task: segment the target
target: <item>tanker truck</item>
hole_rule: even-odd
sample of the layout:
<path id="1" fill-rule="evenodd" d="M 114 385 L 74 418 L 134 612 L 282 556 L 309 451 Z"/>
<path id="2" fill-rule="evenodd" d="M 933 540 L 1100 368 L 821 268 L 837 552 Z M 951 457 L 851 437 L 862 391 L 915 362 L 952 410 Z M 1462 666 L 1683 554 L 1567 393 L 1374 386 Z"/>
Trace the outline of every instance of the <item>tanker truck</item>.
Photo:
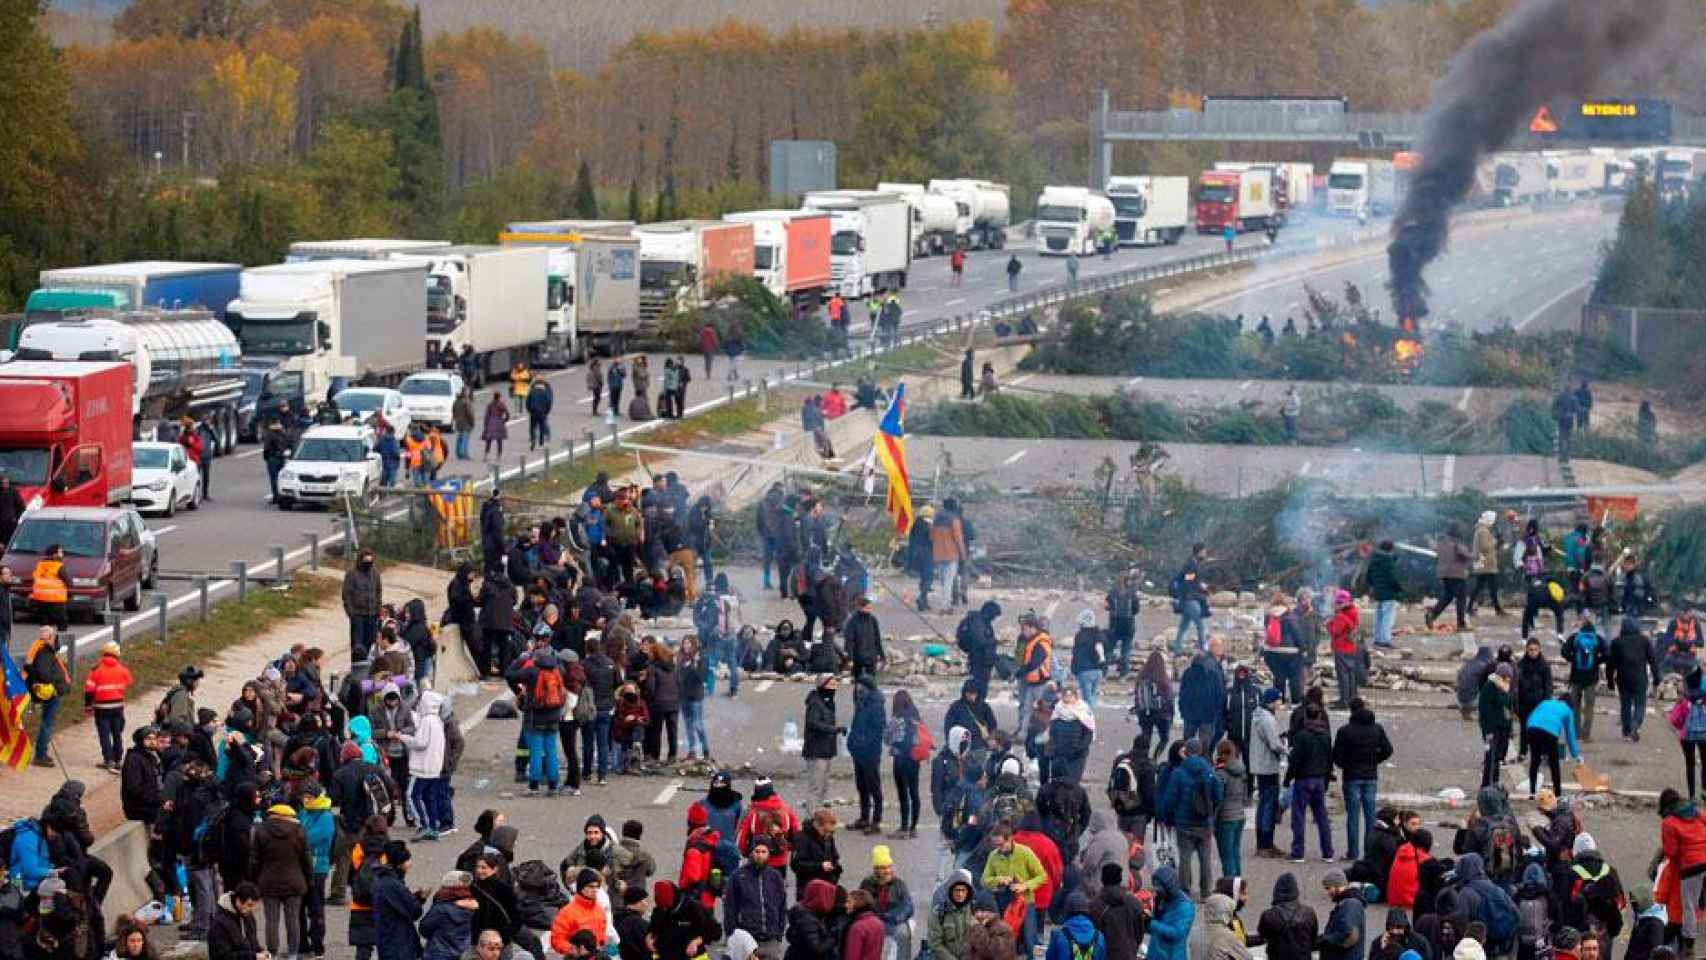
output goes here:
<path id="1" fill-rule="evenodd" d="M 1084 256 L 1094 254 L 1102 237 L 1114 224 L 1114 206 L 1106 195 L 1085 187 L 1069 186 L 1045 186 L 1036 204 L 1036 228 L 1039 254 L 1063 256 L 1073 254 Z"/>
<path id="2" fill-rule="evenodd" d="M 972 249 L 1000 249 L 1005 247 L 1007 229 L 1010 222 L 1010 190 L 1008 185 L 975 179 L 934 179 L 928 183 L 928 192 L 949 197 L 961 205 L 961 216 L 970 218 L 971 224 L 966 233 L 967 244 Z"/>
<path id="3" fill-rule="evenodd" d="M 913 255 L 915 259 L 950 251 L 960 245 L 973 226 L 969 211 L 962 217 L 960 204 L 947 196 L 929 193 L 921 183 L 878 183 L 877 192 L 898 194 L 905 198 L 911 209 L 913 228 Z"/>
<path id="4" fill-rule="evenodd" d="M 231 451 L 238 442 L 239 414 L 245 383 L 241 373 L 241 351 L 235 333 L 206 309 L 164 310 L 155 309 L 84 315 L 77 319 L 35 323 L 23 329 L 16 356 L 18 360 L 75 363 L 123 361 L 134 368 L 131 413 L 137 432 L 143 436 L 152 422 L 186 416 L 198 419 L 209 415 L 221 453 Z"/>

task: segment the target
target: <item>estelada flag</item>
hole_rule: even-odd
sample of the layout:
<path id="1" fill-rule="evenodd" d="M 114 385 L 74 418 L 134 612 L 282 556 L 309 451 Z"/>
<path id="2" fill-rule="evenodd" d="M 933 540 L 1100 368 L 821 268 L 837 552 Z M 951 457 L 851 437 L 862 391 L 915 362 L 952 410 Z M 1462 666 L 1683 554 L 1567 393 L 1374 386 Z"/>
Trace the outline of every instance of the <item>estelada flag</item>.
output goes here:
<path id="1" fill-rule="evenodd" d="M 888 407 L 880 421 L 874 447 L 887 475 L 888 483 L 886 510 L 894 519 L 896 531 L 904 535 L 910 530 L 914 517 L 910 489 L 910 484 L 905 452 L 904 429 L 904 383 L 897 385 Z"/>
<path id="2" fill-rule="evenodd" d="M 24 717 L 30 703 L 30 696 L 24 674 L 7 648 L 0 644 L 0 664 L 3 664 L 5 685 L 5 703 L 0 705 L 0 761 L 17 770 L 33 762 L 33 744 L 24 727 Z"/>

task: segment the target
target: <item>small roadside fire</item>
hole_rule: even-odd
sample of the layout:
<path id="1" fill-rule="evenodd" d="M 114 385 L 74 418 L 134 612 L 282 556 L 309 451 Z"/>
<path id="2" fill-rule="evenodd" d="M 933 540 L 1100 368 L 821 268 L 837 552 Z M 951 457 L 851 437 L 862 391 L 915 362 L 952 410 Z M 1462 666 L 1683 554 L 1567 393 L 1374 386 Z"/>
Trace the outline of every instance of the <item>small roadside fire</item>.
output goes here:
<path id="1" fill-rule="evenodd" d="M 1423 354 L 1423 346 L 1419 341 L 1411 339 L 1398 339 L 1394 345 L 1394 361 L 1401 366 L 1411 366 L 1420 361 Z"/>

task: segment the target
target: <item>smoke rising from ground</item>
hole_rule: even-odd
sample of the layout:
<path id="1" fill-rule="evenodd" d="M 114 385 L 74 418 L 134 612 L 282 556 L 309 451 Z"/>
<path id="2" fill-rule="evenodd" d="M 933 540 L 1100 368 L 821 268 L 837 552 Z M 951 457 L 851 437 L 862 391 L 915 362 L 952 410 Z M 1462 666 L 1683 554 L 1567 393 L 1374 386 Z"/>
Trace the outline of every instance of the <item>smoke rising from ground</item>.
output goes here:
<path id="1" fill-rule="evenodd" d="M 1539 105 L 1558 96 L 1593 96 L 1596 83 L 1623 60 L 1640 53 L 1659 33 L 1675 0 L 1527 0 L 1500 24 L 1476 38 L 1460 53 L 1437 88 L 1420 144 L 1422 161 L 1394 225 L 1394 236 L 1389 248 L 1389 283 L 1394 309 L 1400 318 L 1426 317 L 1428 289 L 1422 272 L 1442 251 L 1448 237 L 1450 211 L 1469 194 L 1479 159 L 1505 144 Z"/>

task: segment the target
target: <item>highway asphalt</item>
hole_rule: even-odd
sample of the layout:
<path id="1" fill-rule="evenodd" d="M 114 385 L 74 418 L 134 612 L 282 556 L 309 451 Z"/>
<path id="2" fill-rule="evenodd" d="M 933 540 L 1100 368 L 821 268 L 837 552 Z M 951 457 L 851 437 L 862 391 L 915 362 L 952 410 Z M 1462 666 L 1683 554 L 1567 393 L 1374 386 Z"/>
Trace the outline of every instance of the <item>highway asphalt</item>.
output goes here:
<path id="1" fill-rule="evenodd" d="M 337 514 L 302 510 L 284 513 L 266 502 L 266 476 L 257 448 L 251 445 L 213 463 L 212 500 L 197 511 L 148 521 L 159 539 L 161 570 L 228 578 L 234 562 L 247 561 L 258 574 L 273 573 L 273 544 L 285 547 L 290 568 L 306 558 L 306 534 L 316 532 L 324 539 L 340 534 Z M 1004 269 L 1008 254 L 1002 250 L 971 254 L 962 286 L 951 286 L 946 257 L 916 262 L 910 284 L 902 299 L 907 327 L 915 329 L 943 317 L 968 316 L 1007 294 Z M 558 392 L 551 425 L 558 456 L 568 441 L 582 442 L 587 430 L 606 436 L 611 428 L 591 414 L 583 384 L 583 369 L 578 366 L 546 374 Z M 1085 258 L 1081 264 L 1081 278 L 1198 256 L 1223 248 L 1220 238 L 1187 234 L 1178 246 L 1117 252 L 1111 259 Z M 1569 238 L 1547 221 L 1520 221 L 1501 233 L 1501 242 L 1510 247 L 1545 249 L 1569 245 Z M 1301 221 L 1281 234 L 1280 245 L 1314 246 L 1318 237 L 1357 230 L 1354 220 Z M 1041 258 L 1021 244 L 1016 251 L 1024 265 L 1020 288 L 1064 280 L 1065 266 L 1059 258 Z M 725 360 L 719 357 L 712 379 L 698 378 L 689 389 L 689 409 L 715 403 L 725 388 Z M 189 579 L 166 579 L 161 585 L 174 617 L 195 609 L 195 584 Z M 742 382 L 762 376 L 774 385 L 794 375 L 795 365 L 744 359 L 739 365 Z M 526 440 L 525 421 L 513 419 L 503 469 L 514 470 Z M 476 460 L 450 463 L 442 475 L 486 476 L 490 467 L 477 459 L 479 444 L 474 444 Z M 79 625 L 80 651 L 87 653 L 106 635 L 106 627 Z M 127 634 L 152 626 L 152 606 L 124 621 Z M 1240 237 L 1240 247 L 1266 245 L 1264 237 Z M 217 579 L 211 588 L 216 595 L 230 591 L 230 583 Z M 655 378 L 664 363 L 661 354 L 650 357 Z M 1257 291 L 1256 297 L 1284 296 L 1276 292 Z M 863 338 L 868 332 L 856 324 L 855 335 Z M 698 359 L 692 360 L 696 374 L 702 373 Z"/>

